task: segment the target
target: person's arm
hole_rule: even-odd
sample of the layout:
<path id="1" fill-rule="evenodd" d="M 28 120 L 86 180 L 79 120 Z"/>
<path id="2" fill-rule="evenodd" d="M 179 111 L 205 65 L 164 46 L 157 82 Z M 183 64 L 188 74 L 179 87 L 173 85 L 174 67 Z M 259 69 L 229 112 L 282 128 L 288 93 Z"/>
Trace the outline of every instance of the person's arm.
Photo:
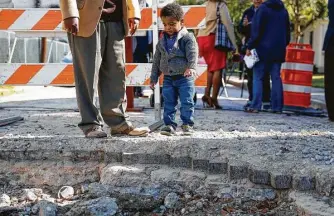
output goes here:
<path id="1" fill-rule="evenodd" d="M 66 31 L 76 36 L 79 31 L 79 13 L 78 6 L 76 0 L 60 0 L 60 6 L 64 25 L 63 25 Z"/>
<path id="2" fill-rule="evenodd" d="M 128 18 L 128 22 L 130 35 L 133 35 L 137 30 L 139 26 L 139 22 L 141 18 L 141 12 L 138 0 L 127 0 L 126 3 L 127 1 Z"/>
<path id="3" fill-rule="evenodd" d="M 260 6 L 254 15 L 253 19 L 252 20 L 251 37 L 247 44 L 247 49 L 250 50 L 254 49 L 258 44 L 261 38 L 262 34 L 262 29 L 263 19 L 265 19 L 264 10 L 262 10 L 261 6 Z"/>
<path id="4" fill-rule="evenodd" d="M 64 20 L 70 18 L 79 18 L 79 10 L 78 12 L 77 4 L 76 0 L 60 0 L 60 2 L 59 2 L 62 15 L 62 19 Z"/>
<path id="5" fill-rule="evenodd" d="M 227 4 L 223 4 L 222 9 L 221 7 L 220 12 L 221 22 L 223 23 L 227 30 L 229 38 L 231 41 L 234 47 L 238 50 L 238 47 L 236 42 L 236 38 L 234 30 L 234 27 L 231 18 L 229 14 L 229 11 L 226 5 Z"/>
<path id="6" fill-rule="evenodd" d="M 158 81 L 159 78 L 161 74 L 160 68 L 159 68 L 161 57 L 161 53 L 159 47 L 159 42 L 156 46 L 156 50 L 154 54 L 153 62 L 152 67 L 150 79 L 150 87 L 153 88 L 154 88 L 154 86 Z"/>
<path id="7" fill-rule="evenodd" d="M 246 29 L 247 26 L 244 26 L 244 20 L 246 16 L 246 10 L 243 14 L 242 18 L 239 23 L 238 28 L 238 32 L 241 34 L 245 35 Z"/>
<path id="8" fill-rule="evenodd" d="M 185 45 L 185 48 L 186 58 L 188 62 L 187 69 L 189 70 L 193 70 L 192 73 L 192 74 L 196 73 L 197 64 L 198 62 L 198 58 L 199 52 L 198 45 L 195 38 L 193 34 L 190 34 L 188 39 Z"/>
<path id="9" fill-rule="evenodd" d="M 129 19 L 136 19 L 140 20 L 141 18 L 141 12 L 138 0 L 127 0 L 127 4 L 128 16 Z"/>

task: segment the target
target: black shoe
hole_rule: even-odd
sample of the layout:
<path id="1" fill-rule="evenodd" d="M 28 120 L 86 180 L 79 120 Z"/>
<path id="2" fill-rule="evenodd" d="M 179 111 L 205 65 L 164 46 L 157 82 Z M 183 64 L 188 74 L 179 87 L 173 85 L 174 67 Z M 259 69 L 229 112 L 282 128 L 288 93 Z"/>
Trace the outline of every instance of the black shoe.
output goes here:
<path id="1" fill-rule="evenodd" d="M 245 111 L 250 107 L 251 103 L 251 101 L 248 101 L 244 106 L 243 108 Z"/>
<path id="2" fill-rule="evenodd" d="M 259 113 L 259 110 L 255 109 L 248 107 L 250 108 L 245 109 L 245 112 L 250 113 Z"/>
<path id="3" fill-rule="evenodd" d="M 284 112 L 281 111 L 269 110 L 270 113 L 278 114 L 282 114 Z"/>

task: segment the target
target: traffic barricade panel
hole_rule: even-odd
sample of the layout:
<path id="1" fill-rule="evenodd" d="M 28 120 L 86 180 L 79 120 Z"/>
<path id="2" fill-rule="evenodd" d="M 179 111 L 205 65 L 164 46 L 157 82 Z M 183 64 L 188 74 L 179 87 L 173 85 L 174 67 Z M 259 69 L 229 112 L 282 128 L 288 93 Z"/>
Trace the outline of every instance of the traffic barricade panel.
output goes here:
<path id="1" fill-rule="evenodd" d="M 0 71 L 2 72 L 0 78 L 0 85 L 61 85 L 74 86 L 74 79 L 73 64 L 50 63 L 52 64 L 28 64 L 16 63 L 10 64 L 2 63 L 0 66 Z M 126 84 L 129 86 L 148 86 L 150 83 L 151 68 L 151 64 L 130 63 L 126 63 Z M 195 81 L 196 86 L 206 86 L 207 69 L 206 65 L 199 65 L 197 71 L 197 77 Z M 162 79 L 161 75 L 160 82 Z"/>

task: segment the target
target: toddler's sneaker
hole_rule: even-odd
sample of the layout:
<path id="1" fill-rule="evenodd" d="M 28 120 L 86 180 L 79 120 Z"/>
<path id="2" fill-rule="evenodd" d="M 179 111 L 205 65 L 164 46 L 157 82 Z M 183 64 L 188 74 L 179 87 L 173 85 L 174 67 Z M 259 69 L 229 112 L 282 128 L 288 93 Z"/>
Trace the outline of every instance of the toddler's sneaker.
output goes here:
<path id="1" fill-rule="evenodd" d="M 169 125 L 167 125 L 162 128 L 160 133 L 163 135 L 170 136 L 174 135 L 175 133 L 175 128 L 174 130 L 173 126 Z"/>
<path id="2" fill-rule="evenodd" d="M 183 132 L 183 135 L 192 135 L 194 132 L 193 126 L 187 125 L 182 125 L 181 128 Z"/>

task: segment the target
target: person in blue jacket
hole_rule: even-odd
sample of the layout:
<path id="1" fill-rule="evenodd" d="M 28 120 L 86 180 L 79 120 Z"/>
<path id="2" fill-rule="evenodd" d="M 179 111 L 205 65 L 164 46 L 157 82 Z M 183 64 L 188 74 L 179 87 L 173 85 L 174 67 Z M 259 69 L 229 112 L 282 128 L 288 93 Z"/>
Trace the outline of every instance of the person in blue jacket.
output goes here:
<path id="1" fill-rule="evenodd" d="M 255 49 L 260 60 L 254 66 L 253 70 L 254 74 L 253 83 L 253 99 L 250 107 L 246 110 L 247 112 L 256 113 L 261 109 L 262 104 L 263 84 L 263 80 L 266 73 L 270 73 L 272 82 L 271 99 L 271 108 L 273 113 L 281 113 L 283 108 L 283 89 L 282 80 L 280 75 L 281 65 L 285 60 L 286 48 L 290 41 L 290 26 L 289 15 L 282 1 L 280 0 L 267 0 L 258 8 L 252 20 L 251 37 L 247 44 L 247 48 L 246 55 L 250 55 L 250 50 Z"/>
<path id="2" fill-rule="evenodd" d="M 239 33 L 243 35 L 245 39 L 245 41 L 241 49 L 241 53 L 245 55 L 246 49 L 246 45 L 249 40 L 251 36 L 251 32 L 252 20 L 255 13 L 258 8 L 263 2 L 263 0 L 252 0 L 253 3 L 252 6 L 245 10 L 243 14 L 242 18 L 239 24 L 238 29 Z M 270 108 L 270 74 L 266 73 L 264 78 L 263 87 L 263 96 L 262 100 L 263 104 L 263 108 L 262 109 L 266 110 Z M 244 107 L 246 110 L 251 104 L 251 102 L 253 98 L 253 69 L 250 69 L 246 67 L 247 79 L 247 84 L 249 96 L 249 100 L 248 101 Z"/>
<path id="3" fill-rule="evenodd" d="M 323 50 L 325 51 L 325 96 L 328 115 L 330 121 L 334 121 L 334 0 L 328 0 L 328 7 L 329 23 L 324 42 Z"/>

